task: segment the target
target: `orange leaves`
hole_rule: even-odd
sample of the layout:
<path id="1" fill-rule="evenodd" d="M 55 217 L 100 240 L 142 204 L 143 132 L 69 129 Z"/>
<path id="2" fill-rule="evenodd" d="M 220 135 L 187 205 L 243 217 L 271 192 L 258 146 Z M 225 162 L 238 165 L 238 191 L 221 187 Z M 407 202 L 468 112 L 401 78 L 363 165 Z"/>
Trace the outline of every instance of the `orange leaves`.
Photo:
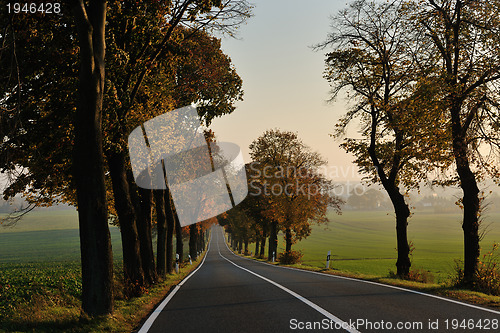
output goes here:
<path id="1" fill-rule="evenodd" d="M 318 172 L 318 168 L 325 164 L 321 156 L 302 143 L 296 133 L 275 129 L 267 131 L 250 145 L 251 155 L 254 161 L 250 165 L 251 172 L 248 173 L 251 188 L 255 185 L 256 192 L 250 191 L 250 196 L 258 196 L 265 203 L 260 209 L 264 218 L 277 222 L 281 228 L 291 229 L 295 240 L 308 236 L 310 232 L 310 225 L 312 221 L 322 223 L 327 221 L 325 217 L 327 207 L 332 206 L 338 209 L 339 200 L 332 195 L 332 183 Z"/>

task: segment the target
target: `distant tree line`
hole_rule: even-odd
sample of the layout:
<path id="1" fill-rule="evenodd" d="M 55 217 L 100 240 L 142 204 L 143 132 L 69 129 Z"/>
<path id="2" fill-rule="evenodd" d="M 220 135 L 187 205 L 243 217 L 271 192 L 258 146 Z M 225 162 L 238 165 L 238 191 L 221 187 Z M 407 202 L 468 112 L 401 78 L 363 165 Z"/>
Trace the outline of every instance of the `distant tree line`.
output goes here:
<path id="1" fill-rule="evenodd" d="M 4 200 L 0 198 L 0 213 L 5 214 L 6 214 L 6 216 L 11 213 L 19 210 L 22 209 L 27 206 L 26 202 L 20 198 L 16 198 L 9 200 Z"/>
<path id="2" fill-rule="evenodd" d="M 432 211 L 436 213 L 459 213 L 459 198 L 461 196 L 450 191 L 446 193 L 439 194 L 435 193 L 423 195 L 422 193 L 416 194 L 412 192 L 408 193 L 410 203 L 417 211 L 422 210 Z M 346 200 L 343 210 L 388 210 L 392 208 L 391 202 L 382 189 L 369 188 L 365 191 L 361 192 L 352 191 Z M 485 195 L 483 205 L 488 212 L 500 212 L 500 196 L 496 191 Z"/>

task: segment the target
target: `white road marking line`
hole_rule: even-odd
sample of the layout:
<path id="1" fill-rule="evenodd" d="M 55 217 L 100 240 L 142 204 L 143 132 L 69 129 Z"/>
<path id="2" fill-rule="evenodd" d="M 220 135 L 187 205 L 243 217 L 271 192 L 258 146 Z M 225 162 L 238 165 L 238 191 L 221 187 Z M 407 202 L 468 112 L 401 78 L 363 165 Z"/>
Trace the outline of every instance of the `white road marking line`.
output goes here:
<path id="1" fill-rule="evenodd" d="M 177 285 L 175 287 L 172 291 L 161 303 L 153 312 L 148 318 L 138 332 L 139 333 L 144 333 L 148 332 L 151 327 L 158 316 L 173 297 L 184 283 L 191 277 L 201 268 L 205 261 L 207 257 L 210 250 L 210 246 L 212 239 L 211 237 L 208 248 L 203 260 L 197 268 L 186 277 Z"/>
<path id="2" fill-rule="evenodd" d="M 326 317 L 334 322 L 338 323 L 341 326 L 347 331 L 353 333 L 360 333 L 355 329 L 349 326 L 349 324 L 314 303 L 310 301 L 304 297 L 285 287 L 269 279 L 251 271 L 243 267 L 236 264 L 222 255 L 220 252 L 218 241 L 217 244 L 219 255 L 224 259 L 235 266 L 256 276 L 264 280 L 265 281 L 270 283 L 286 292 L 295 297 L 306 304 Z M 216 239 L 218 240 L 218 235 Z"/>
<path id="3" fill-rule="evenodd" d="M 449 302 L 483 311 L 492 313 L 500 315 L 500 311 L 474 305 L 443 297 L 426 293 L 404 288 L 380 283 L 371 281 L 362 280 L 354 278 L 347 277 L 335 275 L 312 271 L 299 269 L 291 267 L 278 266 L 263 262 L 239 256 L 229 249 L 226 242 L 224 242 L 230 251 L 233 255 L 243 259 L 277 268 L 286 269 L 320 275 L 332 278 L 342 279 L 357 282 L 365 283 L 379 286 L 398 290 L 416 294 L 433 298 Z"/>

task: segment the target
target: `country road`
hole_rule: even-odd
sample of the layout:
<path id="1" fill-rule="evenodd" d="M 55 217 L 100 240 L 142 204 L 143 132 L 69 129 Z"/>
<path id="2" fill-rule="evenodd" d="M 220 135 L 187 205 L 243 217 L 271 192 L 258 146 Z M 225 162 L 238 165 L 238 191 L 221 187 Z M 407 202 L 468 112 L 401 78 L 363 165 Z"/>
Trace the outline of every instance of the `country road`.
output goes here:
<path id="1" fill-rule="evenodd" d="M 139 332 L 253 332 L 326 331 L 353 332 L 500 332 L 500 312 L 434 296 L 427 295 L 395 287 L 386 286 L 375 283 L 274 266 L 235 256 L 226 246 L 222 229 L 218 226 L 212 229 L 212 236 L 206 256 L 198 268 L 170 293 L 143 325 Z"/>

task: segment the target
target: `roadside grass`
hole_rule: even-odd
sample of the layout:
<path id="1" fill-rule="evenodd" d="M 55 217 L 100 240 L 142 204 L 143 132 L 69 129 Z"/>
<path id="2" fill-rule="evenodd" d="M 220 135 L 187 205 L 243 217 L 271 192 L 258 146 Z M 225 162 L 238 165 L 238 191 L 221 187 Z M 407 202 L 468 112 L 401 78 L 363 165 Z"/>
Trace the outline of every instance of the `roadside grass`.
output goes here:
<path id="1" fill-rule="evenodd" d="M 154 307 L 163 299 L 170 289 L 196 268 L 202 259 L 195 260 L 192 265 L 185 263 L 178 274 L 167 275 L 165 279 L 147 290 L 140 298 L 124 299 L 121 292 L 122 262 L 121 240 L 118 228 L 110 226 L 114 259 L 115 293 L 115 309 L 113 315 L 96 318 L 86 318 L 81 316 L 81 282 L 80 251 L 77 213 L 70 210 L 62 211 L 36 211 L 29 214 L 14 227 L 0 227 L 0 332 L 101 332 L 105 331 L 116 332 L 129 332 L 135 329 Z M 184 258 L 186 258 L 189 250 L 188 242 L 184 241 Z"/>
<path id="2" fill-rule="evenodd" d="M 199 265 L 202 260 L 202 256 L 192 264 L 185 263 L 180 269 L 179 274 L 169 274 L 160 282 L 150 288 L 140 297 L 129 299 L 122 299 L 120 291 L 122 274 L 121 269 L 121 262 L 115 262 L 115 307 L 113 315 L 90 318 L 81 315 L 81 270 L 78 262 L 52 263 L 3 264 L 0 269 L 0 332 L 76 332 L 130 332 L 139 327 L 141 323 L 158 303 L 167 295 L 170 290 Z"/>

